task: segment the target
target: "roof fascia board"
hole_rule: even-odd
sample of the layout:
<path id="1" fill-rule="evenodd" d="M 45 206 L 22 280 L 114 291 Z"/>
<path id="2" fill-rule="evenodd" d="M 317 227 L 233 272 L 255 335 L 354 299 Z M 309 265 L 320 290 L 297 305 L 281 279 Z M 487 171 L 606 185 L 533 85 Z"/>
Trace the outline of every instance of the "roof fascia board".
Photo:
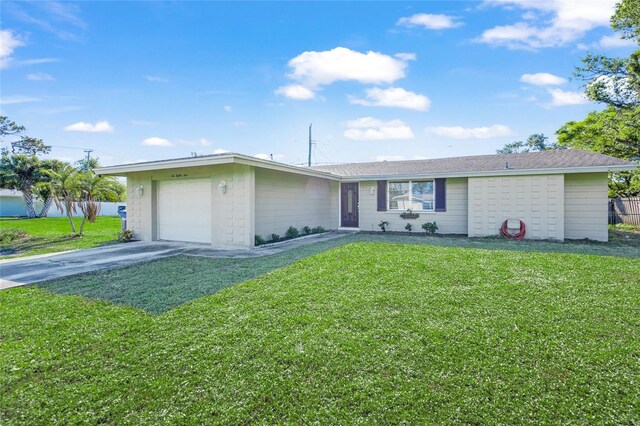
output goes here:
<path id="1" fill-rule="evenodd" d="M 235 163 L 278 171 L 303 175 L 339 181 L 342 177 L 326 172 L 317 171 L 312 169 L 307 169 L 300 167 L 288 165 L 267 160 L 255 159 L 257 158 L 240 155 L 236 157 Z"/>
<path id="2" fill-rule="evenodd" d="M 482 177 L 495 177 L 529 175 L 560 174 L 590 173 L 631 171 L 636 169 L 639 166 L 631 165 L 618 165 L 616 166 L 596 166 L 582 167 L 560 168 L 536 169 L 511 169 L 500 171 L 467 172 L 455 173 L 438 173 L 416 174 L 400 174 L 378 175 L 343 176 L 341 180 L 346 181 L 381 180 L 390 180 L 420 178 L 437 178 Z"/>
<path id="3" fill-rule="evenodd" d="M 242 155 L 233 154 L 229 155 L 213 157 L 195 157 L 191 158 L 135 164 L 114 166 L 99 168 L 95 170 L 95 174 L 123 176 L 127 174 L 133 173 L 189 167 L 195 167 L 226 164 L 234 163 L 298 174 L 334 180 L 340 180 L 340 177 L 326 172 L 316 171 L 255 158 Z"/>

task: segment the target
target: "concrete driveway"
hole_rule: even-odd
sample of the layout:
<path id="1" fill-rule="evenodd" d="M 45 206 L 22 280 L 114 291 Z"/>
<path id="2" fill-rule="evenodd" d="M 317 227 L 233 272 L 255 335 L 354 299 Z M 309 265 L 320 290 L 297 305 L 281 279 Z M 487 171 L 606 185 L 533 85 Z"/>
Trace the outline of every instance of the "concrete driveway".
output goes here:
<path id="1" fill-rule="evenodd" d="M 61 253 L 0 261 L 0 290 L 32 283 L 43 281 L 79 274 L 126 266 L 140 262 L 144 262 L 181 254 L 217 258 L 241 258 L 256 257 L 275 254 L 298 247 L 345 236 L 352 232 L 328 232 L 328 233 L 313 235 L 250 250 L 219 250 L 203 244 L 158 241 L 150 242 L 133 242 Z"/>

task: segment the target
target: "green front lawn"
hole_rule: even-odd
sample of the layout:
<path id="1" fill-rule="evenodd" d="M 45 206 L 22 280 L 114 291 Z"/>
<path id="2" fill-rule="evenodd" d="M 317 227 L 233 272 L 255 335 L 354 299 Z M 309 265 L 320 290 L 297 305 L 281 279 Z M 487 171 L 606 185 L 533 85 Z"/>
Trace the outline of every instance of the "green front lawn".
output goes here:
<path id="1" fill-rule="evenodd" d="M 75 294 L 94 299 L 101 299 L 132 306 L 157 314 L 167 311 L 196 298 L 212 294 L 225 288 L 288 265 L 294 262 L 341 245 L 358 242 L 380 242 L 419 245 L 533 252 L 589 254 L 640 258 L 640 240 L 620 238 L 612 243 L 581 242 L 513 241 L 497 238 L 459 238 L 395 235 L 377 233 L 373 234 L 357 234 L 301 247 L 274 255 L 256 258 L 216 259 L 187 256 L 178 256 L 112 270 L 74 276 L 37 284 L 41 288 L 60 294 Z"/>
<path id="2" fill-rule="evenodd" d="M 0 291 L 0 423 L 217 424 L 289 423 L 294 424 L 444 424 L 459 423 L 482 424 L 640 424 L 640 263 L 637 259 L 576 254 L 358 242 L 334 248 L 156 316 L 134 308 L 77 296 L 53 294 L 36 286 Z M 215 269 L 206 274 L 191 262 L 182 271 L 192 271 L 203 286 L 217 279 Z M 134 287 L 137 283 L 124 278 L 118 285 Z M 162 293 L 164 281 L 157 275 L 157 289 Z"/>
<path id="3" fill-rule="evenodd" d="M 28 219 L 0 218 L 0 240 L 0 252 L 3 258 L 9 258 L 42 254 L 95 247 L 116 241 L 118 233 L 122 230 L 120 217 L 106 216 L 97 217 L 96 223 L 85 223 L 84 237 L 78 237 L 73 235 L 67 218 L 44 218 Z M 21 237 L 11 240 L 7 234 L 12 233 L 14 229 L 24 232 Z M 77 230 L 82 219 L 78 217 L 73 219 Z"/>

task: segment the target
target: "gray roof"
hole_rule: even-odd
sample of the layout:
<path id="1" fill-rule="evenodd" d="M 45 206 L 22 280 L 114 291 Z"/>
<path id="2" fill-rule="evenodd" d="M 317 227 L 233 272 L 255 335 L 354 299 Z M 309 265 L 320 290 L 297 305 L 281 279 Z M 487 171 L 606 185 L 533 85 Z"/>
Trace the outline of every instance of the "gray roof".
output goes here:
<path id="1" fill-rule="evenodd" d="M 638 166 L 631 162 L 601 154 L 575 149 L 566 149 L 551 151 L 498 155 L 486 155 L 420 160 L 390 161 L 314 166 L 313 169 L 334 174 L 345 177 L 357 177 L 370 176 L 391 177 L 395 175 L 421 175 L 436 174 L 440 175 L 493 172 L 505 172 L 507 162 L 509 170 L 533 170 L 558 169 L 622 166 Z"/>

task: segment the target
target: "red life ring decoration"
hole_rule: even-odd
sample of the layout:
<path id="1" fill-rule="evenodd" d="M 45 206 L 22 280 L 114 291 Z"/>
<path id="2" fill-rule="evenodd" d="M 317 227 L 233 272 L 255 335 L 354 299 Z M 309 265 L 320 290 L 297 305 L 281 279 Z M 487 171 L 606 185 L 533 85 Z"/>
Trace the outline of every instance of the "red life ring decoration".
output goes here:
<path id="1" fill-rule="evenodd" d="M 515 239 L 519 240 L 524 238 L 526 232 L 526 228 L 525 224 L 522 220 L 516 219 L 508 219 L 503 222 L 500 231 L 501 235 L 506 238 Z M 511 220 L 518 220 L 520 224 L 518 232 L 512 233 L 507 223 Z"/>

